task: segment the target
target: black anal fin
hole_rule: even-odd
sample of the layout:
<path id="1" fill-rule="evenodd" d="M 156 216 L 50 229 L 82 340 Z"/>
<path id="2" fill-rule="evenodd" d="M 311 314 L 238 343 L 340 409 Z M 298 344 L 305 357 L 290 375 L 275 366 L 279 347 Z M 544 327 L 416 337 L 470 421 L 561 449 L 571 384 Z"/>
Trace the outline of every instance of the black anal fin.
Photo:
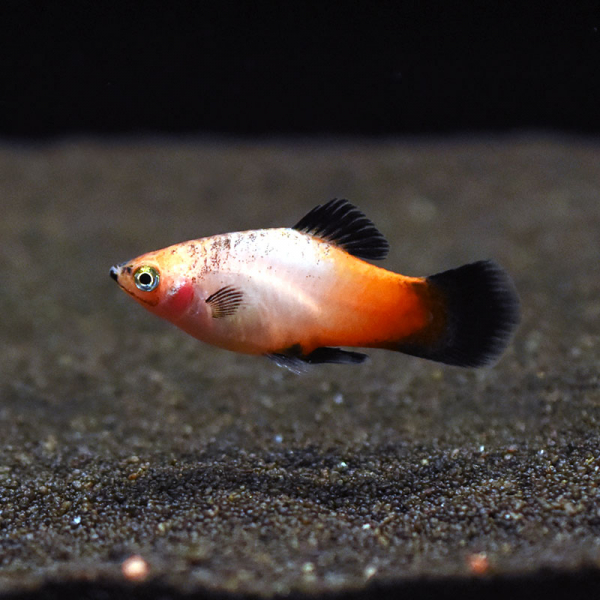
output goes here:
<path id="1" fill-rule="evenodd" d="M 311 364 L 322 364 L 326 363 L 343 364 L 359 364 L 364 362 L 368 359 L 368 355 L 356 352 L 343 350 L 338 348 L 326 347 L 322 347 L 316 349 L 305 357 L 305 361 Z"/>
<path id="2" fill-rule="evenodd" d="M 366 354 L 328 347 L 321 347 L 308 354 L 303 354 L 300 345 L 295 345 L 281 352 L 268 354 L 266 356 L 280 366 L 287 368 L 296 373 L 301 373 L 307 371 L 310 365 L 330 363 L 338 364 L 361 364 L 369 358 Z"/>
<path id="3" fill-rule="evenodd" d="M 340 247 L 356 257 L 374 260 L 384 259 L 387 255 L 389 250 L 389 244 L 383 235 L 363 213 L 349 202 L 343 199 L 333 199 L 325 204 L 317 206 L 304 216 L 294 227 L 298 231 L 313 235 Z"/>
<path id="4" fill-rule="evenodd" d="M 230 286 L 226 286 L 221 288 L 206 299 L 206 303 L 210 305 L 213 318 L 221 318 L 233 315 L 237 310 L 241 304 L 243 299 L 243 292 L 237 288 Z"/>

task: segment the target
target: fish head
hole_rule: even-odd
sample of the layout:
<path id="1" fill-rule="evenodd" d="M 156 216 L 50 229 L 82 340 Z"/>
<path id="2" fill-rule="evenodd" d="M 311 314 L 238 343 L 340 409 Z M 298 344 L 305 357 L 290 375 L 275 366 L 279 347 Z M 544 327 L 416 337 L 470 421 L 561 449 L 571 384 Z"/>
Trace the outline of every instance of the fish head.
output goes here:
<path id="1" fill-rule="evenodd" d="M 169 320 L 177 320 L 190 306 L 194 299 L 194 285 L 180 264 L 173 261 L 171 252 L 159 251 L 145 254 L 110 268 L 110 275 L 119 285 L 126 292 L 151 312 Z"/>

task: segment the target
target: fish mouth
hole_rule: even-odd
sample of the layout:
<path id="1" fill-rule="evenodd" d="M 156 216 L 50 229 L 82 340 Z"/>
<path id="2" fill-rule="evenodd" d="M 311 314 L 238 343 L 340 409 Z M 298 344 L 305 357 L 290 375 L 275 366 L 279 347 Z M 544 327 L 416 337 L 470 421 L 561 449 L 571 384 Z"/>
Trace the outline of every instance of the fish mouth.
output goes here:
<path id="1" fill-rule="evenodd" d="M 132 269 L 131 266 L 127 266 L 127 261 L 111 267 L 109 273 L 110 277 L 119 283 L 119 277 L 125 269 L 127 273 L 131 274 Z"/>
<path id="2" fill-rule="evenodd" d="M 116 281 L 120 288 L 135 299 L 149 306 L 153 307 L 158 304 L 158 300 L 154 301 L 150 301 L 143 298 L 137 295 L 128 289 L 119 281 L 119 276 L 125 271 L 127 274 L 131 274 L 132 268 L 131 266 L 127 266 L 126 267 L 127 263 L 121 263 L 121 264 L 111 267 L 109 273 L 110 277 Z"/>

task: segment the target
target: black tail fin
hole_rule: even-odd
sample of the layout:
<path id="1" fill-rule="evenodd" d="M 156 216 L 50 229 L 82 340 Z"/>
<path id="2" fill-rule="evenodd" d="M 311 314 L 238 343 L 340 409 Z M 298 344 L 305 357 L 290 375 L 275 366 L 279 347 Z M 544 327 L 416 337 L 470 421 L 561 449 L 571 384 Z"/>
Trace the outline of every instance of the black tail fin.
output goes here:
<path id="1" fill-rule="evenodd" d="M 438 343 L 431 347 L 416 345 L 399 349 L 404 352 L 425 358 L 457 366 L 476 367 L 487 365 L 496 361 L 505 349 L 519 321 L 519 299 L 511 279 L 498 265 L 491 261 L 481 261 L 430 276 L 426 280 L 441 296 L 444 323 L 443 332 Z"/>

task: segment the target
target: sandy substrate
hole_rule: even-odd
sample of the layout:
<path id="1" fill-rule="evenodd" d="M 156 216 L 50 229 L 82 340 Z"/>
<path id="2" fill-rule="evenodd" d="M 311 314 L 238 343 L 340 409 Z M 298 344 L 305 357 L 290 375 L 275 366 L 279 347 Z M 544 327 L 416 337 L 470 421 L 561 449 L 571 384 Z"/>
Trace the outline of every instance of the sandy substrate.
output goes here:
<path id="1" fill-rule="evenodd" d="M 497 582 L 508 578 L 547 577 L 553 571 L 596 578 L 600 560 L 600 335 L 600 145 L 588 141 L 525 137 L 509 139 L 364 143 L 350 141 L 242 143 L 227 141 L 74 141 L 38 147 L 0 145 L 0 593 L 34 594 L 50 582 L 128 589 L 121 563 L 132 554 L 142 554 L 150 569 L 143 590 L 166 589 L 173 595 L 198 591 L 273 594 L 361 591 L 449 581 L 477 587 L 478 577 Z M 346 197 L 362 208 L 390 240 L 392 250 L 384 266 L 411 276 L 429 274 L 482 258 L 494 258 L 513 275 L 522 300 L 523 319 L 514 342 L 496 368 L 472 371 L 449 367 L 393 353 L 373 350 L 370 362 L 362 366 L 325 365 L 299 377 L 264 359 L 237 355 L 203 345 L 141 309 L 108 278 L 108 267 L 138 254 L 184 240 L 226 231 L 293 224 L 312 207 L 333 197 Z"/>

